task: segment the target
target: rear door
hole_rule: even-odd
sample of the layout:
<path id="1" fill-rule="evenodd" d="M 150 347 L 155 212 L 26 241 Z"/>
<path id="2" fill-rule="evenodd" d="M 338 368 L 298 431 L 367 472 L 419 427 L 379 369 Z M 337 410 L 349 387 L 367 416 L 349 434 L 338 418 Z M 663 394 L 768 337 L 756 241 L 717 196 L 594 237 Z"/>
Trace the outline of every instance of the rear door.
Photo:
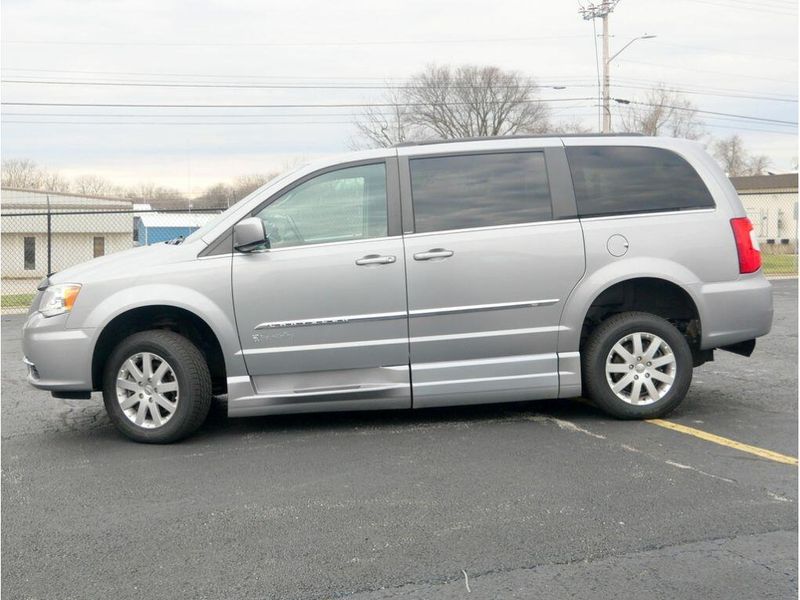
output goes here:
<path id="1" fill-rule="evenodd" d="M 542 140 L 541 147 L 488 147 L 484 150 L 454 151 L 471 145 L 447 145 L 400 149 L 401 182 L 407 279 L 413 400 L 415 407 L 493 402 L 556 397 L 559 391 L 559 360 L 557 346 L 563 302 L 584 272 L 584 249 L 563 147 L 559 140 Z"/>

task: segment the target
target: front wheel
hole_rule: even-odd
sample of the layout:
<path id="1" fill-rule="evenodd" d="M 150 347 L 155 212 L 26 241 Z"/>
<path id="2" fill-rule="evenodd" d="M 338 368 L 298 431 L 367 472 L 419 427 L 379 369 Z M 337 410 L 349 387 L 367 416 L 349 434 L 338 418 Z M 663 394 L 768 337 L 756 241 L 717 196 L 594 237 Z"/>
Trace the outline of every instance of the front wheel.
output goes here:
<path id="1" fill-rule="evenodd" d="M 638 312 L 627 312 L 613 316 L 601 323 L 590 336 L 582 353 L 582 367 L 584 386 L 590 398 L 611 415 L 623 419 L 644 419 L 665 416 L 680 404 L 688 391 L 692 377 L 693 363 L 691 350 L 684 336 L 669 322 L 650 313 Z"/>
<path id="2" fill-rule="evenodd" d="M 152 330 L 134 334 L 120 342 L 106 364 L 103 391 L 105 407 L 112 421 L 123 434 L 137 442 L 152 443 L 169 443 L 180 440 L 195 431 L 206 418 L 211 403 L 211 379 L 208 367 L 201 352 L 186 338 L 174 332 L 162 330 Z"/>

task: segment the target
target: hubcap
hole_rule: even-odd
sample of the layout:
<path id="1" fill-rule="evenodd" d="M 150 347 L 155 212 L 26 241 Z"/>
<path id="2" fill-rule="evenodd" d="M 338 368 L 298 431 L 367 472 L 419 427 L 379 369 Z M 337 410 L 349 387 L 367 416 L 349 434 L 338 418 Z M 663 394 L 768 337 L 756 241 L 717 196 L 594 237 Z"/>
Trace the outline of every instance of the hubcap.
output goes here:
<path id="1" fill-rule="evenodd" d="M 158 355 L 147 352 L 140 352 L 129 357 L 122 365 L 118 373 L 116 384 L 117 399 L 126 417 L 137 426 L 148 429 L 161 427 L 170 420 L 176 411 L 179 395 L 178 383 L 174 371 L 167 361 Z"/>
<path id="2" fill-rule="evenodd" d="M 666 341 L 654 334 L 646 332 L 637 332 L 625 336 L 613 346 L 606 359 L 605 370 L 607 381 L 613 393 L 626 403 L 638 406 L 648 405 L 658 401 L 668 393 L 673 384 L 677 365 L 673 351 Z"/>

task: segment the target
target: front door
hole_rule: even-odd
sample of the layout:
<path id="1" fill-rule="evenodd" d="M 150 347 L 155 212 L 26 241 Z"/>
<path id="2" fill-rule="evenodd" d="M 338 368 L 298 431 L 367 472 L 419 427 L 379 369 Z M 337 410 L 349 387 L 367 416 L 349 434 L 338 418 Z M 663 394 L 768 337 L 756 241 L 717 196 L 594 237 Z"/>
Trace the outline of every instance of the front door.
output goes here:
<path id="1" fill-rule="evenodd" d="M 489 153 L 411 155 L 403 160 L 404 186 L 404 230 L 413 222 L 413 232 L 405 235 L 410 344 L 414 407 L 508 401 L 556 397 L 559 391 L 558 340 L 560 316 L 565 299 L 584 272 L 583 239 L 579 222 L 554 212 L 551 191 L 561 193 L 564 186 L 550 186 L 548 162 L 558 162 L 562 172 L 566 164 L 561 147 L 547 150 L 494 151 Z"/>
<path id="2" fill-rule="evenodd" d="M 393 159 L 372 164 L 362 164 L 327 171 L 305 179 L 254 214 L 264 220 L 271 248 L 249 253 L 234 253 L 232 278 L 236 319 L 243 353 L 255 395 L 234 401 L 230 414 L 256 414 L 326 410 L 351 410 L 381 408 L 406 408 L 410 406 L 406 296 L 402 236 L 390 234 L 391 203 L 398 202 L 396 164 Z"/>

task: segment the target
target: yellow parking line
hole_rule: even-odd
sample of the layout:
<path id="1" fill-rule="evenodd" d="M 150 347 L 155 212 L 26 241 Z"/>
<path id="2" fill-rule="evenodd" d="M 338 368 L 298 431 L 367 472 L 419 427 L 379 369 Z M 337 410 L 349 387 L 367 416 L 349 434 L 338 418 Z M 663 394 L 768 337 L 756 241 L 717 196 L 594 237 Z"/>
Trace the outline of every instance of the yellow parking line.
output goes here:
<path id="1" fill-rule="evenodd" d="M 706 432 L 701 430 L 665 420 L 659 419 L 651 419 L 646 422 L 668 429 L 690 435 L 704 440 L 752 454 L 759 457 L 785 464 L 798 466 L 798 458 L 782 454 L 754 446 L 741 443 L 734 440 Z"/>

